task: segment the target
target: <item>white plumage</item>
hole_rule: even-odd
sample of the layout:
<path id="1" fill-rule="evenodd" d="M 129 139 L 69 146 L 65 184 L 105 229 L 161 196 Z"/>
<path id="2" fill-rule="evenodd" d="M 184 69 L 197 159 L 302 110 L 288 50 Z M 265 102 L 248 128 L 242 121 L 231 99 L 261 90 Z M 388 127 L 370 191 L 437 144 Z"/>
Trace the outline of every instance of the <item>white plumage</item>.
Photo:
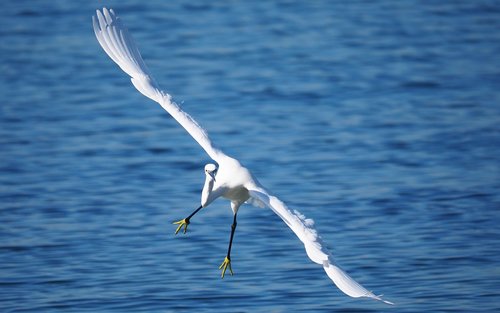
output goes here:
<path id="1" fill-rule="evenodd" d="M 205 167 L 206 179 L 202 194 L 200 209 L 207 206 L 218 197 L 223 197 L 230 200 L 235 219 L 234 228 L 236 223 L 236 215 L 239 207 L 246 202 L 260 206 L 264 205 L 269 207 L 281 218 L 303 243 L 308 257 L 315 263 L 321 265 L 338 288 L 346 294 L 352 297 L 367 297 L 382 301 L 388 304 L 392 303 L 382 299 L 360 285 L 336 264 L 314 227 L 313 221 L 304 217 L 300 212 L 291 210 L 280 200 L 265 189 L 250 172 L 235 159 L 228 156 L 214 146 L 204 129 L 200 126 L 172 100 L 170 95 L 161 90 L 159 86 L 153 78 L 144 62 L 136 45 L 125 27 L 112 9 L 103 8 L 102 12 L 97 9 L 97 15 L 93 17 L 93 26 L 97 39 L 104 50 L 119 67 L 130 76 L 133 84 L 143 95 L 159 103 L 200 145 L 219 166 L 210 164 Z"/>

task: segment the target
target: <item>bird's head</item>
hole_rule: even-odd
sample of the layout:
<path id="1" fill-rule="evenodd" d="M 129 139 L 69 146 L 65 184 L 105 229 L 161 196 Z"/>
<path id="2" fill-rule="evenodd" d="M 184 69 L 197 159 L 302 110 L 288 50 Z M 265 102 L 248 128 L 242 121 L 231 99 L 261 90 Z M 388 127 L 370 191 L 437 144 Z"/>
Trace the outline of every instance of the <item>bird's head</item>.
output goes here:
<path id="1" fill-rule="evenodd" d="M 205 174 L 210 177 L 215 181 L 215 177 L 217 173 L 218 167 L 214 164 L 207 164 L 205 167 Z"/>

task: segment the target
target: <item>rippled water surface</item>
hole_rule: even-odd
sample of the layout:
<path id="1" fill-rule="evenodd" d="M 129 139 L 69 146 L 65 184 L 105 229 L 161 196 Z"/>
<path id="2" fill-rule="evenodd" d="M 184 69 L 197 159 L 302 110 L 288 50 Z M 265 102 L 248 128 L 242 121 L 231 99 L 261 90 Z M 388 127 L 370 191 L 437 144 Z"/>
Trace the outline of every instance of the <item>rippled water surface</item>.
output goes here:
<path id="1" fill-rule="evenodd" d="M 500 32 L 500 7 L 496 1 L 64 1 L 6 1 L 0 13 L 0 312 L 500 312 Z M 157 80 L 206 128 L 217 145 L 252 169 L 261 182 L 291 206 L 313 219 L 324 240 L 332 247 L 337 261 L 359 282 L 397 304 L 394 308 L 374 301 L 349 298 L 336 289 L 321 268 L 309 261 L 299 240 L 271 210 L 242 206 L 232 256 L 235 276 L 220 280 L 218 267 L 226 253 L 232 215 L 227 202 L 219 200 L 194 218 L 187 235 L 174 236 L 172 221 L 185 217 L 198 205 L 208 155 L 157 105 L 141 96 L 97 44 L 91 26 L 91 15 L 101 5 L 113 6 L 132 32 Z"/>

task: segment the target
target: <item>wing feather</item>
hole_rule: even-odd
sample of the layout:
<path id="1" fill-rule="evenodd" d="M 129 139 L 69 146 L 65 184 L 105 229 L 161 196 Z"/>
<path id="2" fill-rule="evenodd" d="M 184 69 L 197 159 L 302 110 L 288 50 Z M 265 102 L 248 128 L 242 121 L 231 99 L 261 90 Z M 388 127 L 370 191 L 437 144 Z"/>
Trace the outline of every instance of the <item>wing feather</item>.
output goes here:
<path id="1" fill-rule="evenodd" d="M 97 39 L 103 49 L 114 62 L 126 73 L 131 77 L 131 81 L 137 90 L 147 97 L 157 102 L 195 139 L 211 158 L 217 161 L 225 156 L 220 150 L 213 145 L 206 132 L 190 115 L 183 111 L 179 105 L 172 101 L 171 96 L 162 90 L 151 75 L 131 35 L 112 9 L 103 8 L 101 13 L 99 9 L 93 17 L 93 28 Z"/>
<path id="2" fill-rule="evenodd" d="M 310 219 L 305 218 L 300 212 L 291 210 L 279 199 L 271 194 L 263 188 L 258 186 L 247 187 L 252 198 L 264 203 L 270 208 L 284 221 L 303 243 L 308 257 L 315 263 L 322 265 L 325 271 L 330 278 L 341 291 L 350 296 L 355 298 L 362 297 L 372 298 L 388 304 L 393 304 L 393 303 L 383 299 L 365 288 L 352 278 L 334 262 L 332 256 L 314 227 L 314 222 Z"/>

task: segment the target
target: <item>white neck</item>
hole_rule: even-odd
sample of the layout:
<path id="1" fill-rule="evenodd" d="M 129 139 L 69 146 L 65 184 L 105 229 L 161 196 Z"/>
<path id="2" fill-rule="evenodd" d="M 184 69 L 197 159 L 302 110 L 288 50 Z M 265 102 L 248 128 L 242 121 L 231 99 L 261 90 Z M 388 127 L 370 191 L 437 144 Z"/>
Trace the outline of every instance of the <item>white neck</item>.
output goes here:
<path id="1" fill-rule="evenodd" d="M 214 201 L 217 196 L 212 192 L 214 185 L 215 181 L 210 175 L 206 175 L 205 183 L 202 191 L 201 200 L 201 205 L 204 207 L 208 206 L 212 201 Z"/>

